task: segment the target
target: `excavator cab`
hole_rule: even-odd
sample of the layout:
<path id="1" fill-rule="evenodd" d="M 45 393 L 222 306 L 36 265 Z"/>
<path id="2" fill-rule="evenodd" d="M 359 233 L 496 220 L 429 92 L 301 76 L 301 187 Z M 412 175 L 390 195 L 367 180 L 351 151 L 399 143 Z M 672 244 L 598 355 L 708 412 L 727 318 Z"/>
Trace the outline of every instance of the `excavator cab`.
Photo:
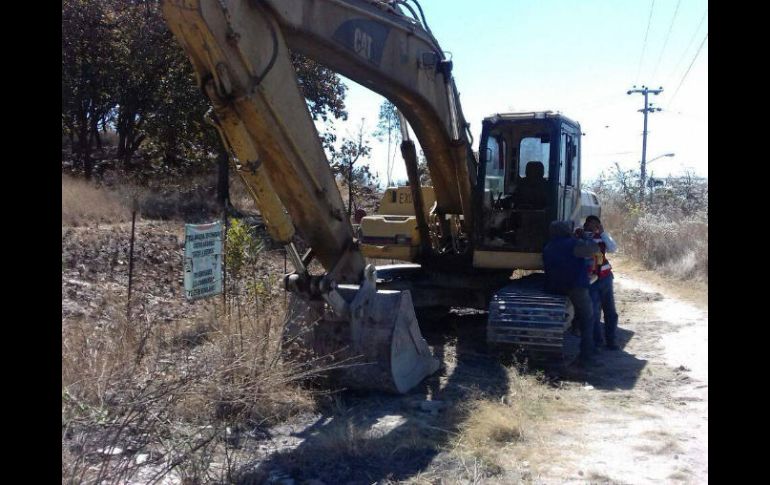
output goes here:
<path id="1" fill-rule="evenodd" d="M 474 268 L 505 268 L 542 269 L 542 249 L 547 240 L 549 223 L 554 220 L 578 220 L 580 204 L 580 125 L 563 115 L 545 112 L 495 114 L 484 119 L 479 152 L 480 161 L 477 176 L 478 183 L 475 201 L 476 218 L 480 227 L 475 236 Z"/>

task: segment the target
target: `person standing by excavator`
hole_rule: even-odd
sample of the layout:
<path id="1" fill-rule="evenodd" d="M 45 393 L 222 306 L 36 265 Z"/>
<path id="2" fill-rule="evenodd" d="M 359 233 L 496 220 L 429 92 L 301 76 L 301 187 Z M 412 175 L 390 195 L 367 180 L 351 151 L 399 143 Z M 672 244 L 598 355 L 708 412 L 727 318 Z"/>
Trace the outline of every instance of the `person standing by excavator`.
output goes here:
<path id="1" fill-rule="evenodd" d="M 580 366 L 588 366 L 596 364 L 593 358 L 594 348 L 593 328 L 594 330 L 593 306 L 589 291 L 589 275 L 586 269 L 586 258 L 590 258 L 593 254 L 599 251 L 599 245 L 592 240 L 579 239 L 573 234 L 571 221 L 554 221 L 549 226 L 550 238 L 543 251 L 543 260 L 546 279 L 546 291 L 568 296 L 575 309 L 575 317 L 579 319 L 581 335 L 580 354 L 576 362 Z"/>
<path id="2" fill-rule="evenodd" d="M 594 339 L 597 347 L 601 345 L 602 338 L 601 325 L 601 314 L 604 313 L 604 342 L 608 350 L 619 350 L 616 340 L 616 333 L 618 318 L 614 298 L 612 267 L 606 257 L 606 252 L 613 253 L 617 250 L 617 245 L 608 232 L 604 231 L 603 225 L 597 216 L 592 215 L 587 217 L 583 227 L 584 233 L 590 233 L 594 242 L 599 246 L 600 250 L 595 256 L 595 263 L 592 270 L 597 279 L 590 286 L 590 294 L 592 299 L 594 323 L 593 327 Z"/>

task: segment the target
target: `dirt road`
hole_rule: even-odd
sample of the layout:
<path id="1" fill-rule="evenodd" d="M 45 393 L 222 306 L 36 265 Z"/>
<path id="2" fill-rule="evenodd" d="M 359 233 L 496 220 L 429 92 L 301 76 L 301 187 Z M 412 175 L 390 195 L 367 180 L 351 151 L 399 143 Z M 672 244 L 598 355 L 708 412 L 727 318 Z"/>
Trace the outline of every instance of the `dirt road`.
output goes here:
<path id="1" fill-rule="evenodd" d="M 548 482 L 591 483 L 708 483 L 708 310 L 702 301 L 687 301 L 669 295 L 684 292 L 658 279 L 657 284 L 642 280 L 650 273 L 622 269 L 616 272 L 615 286 L 620 322 L 621 352 L 605 352 L 600 357 L 604 364 L 589 377 L 583 388 L 587 410 L 576 418 L 563 417 L 573 425 L 562 427 L 555 440 L 543 440 L 561 449 L 563 458 L 540 470 L 539 479 Z"/>

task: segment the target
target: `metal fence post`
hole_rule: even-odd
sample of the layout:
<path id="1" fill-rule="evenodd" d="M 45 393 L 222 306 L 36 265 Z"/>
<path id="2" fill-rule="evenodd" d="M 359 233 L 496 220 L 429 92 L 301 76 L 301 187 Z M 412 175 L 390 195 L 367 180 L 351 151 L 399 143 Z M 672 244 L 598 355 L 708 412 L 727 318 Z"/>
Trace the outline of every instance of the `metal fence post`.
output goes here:
<path id="1" fill-rule="evenodd" d="M 132 290 L 133 268 L 133 261 L 135 234 L 135 227 L 137 208 L 137 200 L 135 196 L 132 201 L 132 217 L 131 230 L 129 254 L 128 285 L 128 292 L 126 312 L 128 318 L 130 318 L 130 310 Z"/>
<path id="2" fill-rule="evenodd" d="M 228 216 L 229 198 L 225 198 L 224 201 L 223 217 L 224 221 L 223 220 L 224 233 L 222 241 L 222 269 L 223 273 L 222 290 L 222 296 L 224 311 L 227 312 L 227 276 L 226 261 L 227 245 L 228 223 Z"/>

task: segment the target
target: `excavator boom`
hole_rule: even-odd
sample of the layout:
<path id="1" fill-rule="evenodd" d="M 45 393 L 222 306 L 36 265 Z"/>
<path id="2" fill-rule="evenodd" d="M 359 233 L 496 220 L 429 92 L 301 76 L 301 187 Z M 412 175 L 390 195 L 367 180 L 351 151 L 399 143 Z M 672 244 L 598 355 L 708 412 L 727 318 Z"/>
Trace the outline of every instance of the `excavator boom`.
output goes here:
<path id="1" fill-rule="evenodd" d="M 472 223 L 471 196 L 476 167 L 450 66 L 435 39 L 417 22 L 385 2 L 362 0 L 229 0 L 225 1 L 187 0 L 165 0 L 164 16 L 193 63 L 200 85 L 211 101 L 223 136 L 237 157 L 244 179 L 263 190 L 253 190 L 274 237 L 286 243 L 295 225 L 326 270 L 340 282 L 359 282 L 365 262 L 353 245 L 353 233 L 313 123 L 302 98 L 290 60 L 290 50 L 305 55 L 354 80 L 391 100 L 408 119 L 425 153 L 436 193 L 437 213 L 461 215 L 467 229 Z"/>
<path id="2" fill-rule="evenodd" d="M 167 23 L 193 64 L 200 87 L 212 103 L 211 119 L 235 158 L 238 171 L 254 197 L 273 238 L 285 244 L 297 271 L 286 278 L 287 287 L 314 308 L 315 348 L 353 358 L 362 357 L 366 366 L 358 366 L 342 376 L 349 385 L 405 392 L 439 367 L 420 334 L 409 291 L 377 290 L 373 270 L 367 270 L 332 173 L 290 61 L 291 50 L 304 55 L 356 81 L 391 100 L 407 118 L 423 148 L 433 180 L 437 214 L 446 226 L 447 216 L 454 216 L 456 224 L 472 227 L 472 187 L 475 179 L 476 165 L 451 71 L 451 65 L 424 24 L 404 14 L 395 2 L 368 0 L 163 0 L 163 12 Z M 295 227 L 326 271 L 321 277 L 312 277 L 291 242 Z M 407 141 L 402 148 L 411 175 L 416 176 L 416 156 L 413 142 Z"/>

